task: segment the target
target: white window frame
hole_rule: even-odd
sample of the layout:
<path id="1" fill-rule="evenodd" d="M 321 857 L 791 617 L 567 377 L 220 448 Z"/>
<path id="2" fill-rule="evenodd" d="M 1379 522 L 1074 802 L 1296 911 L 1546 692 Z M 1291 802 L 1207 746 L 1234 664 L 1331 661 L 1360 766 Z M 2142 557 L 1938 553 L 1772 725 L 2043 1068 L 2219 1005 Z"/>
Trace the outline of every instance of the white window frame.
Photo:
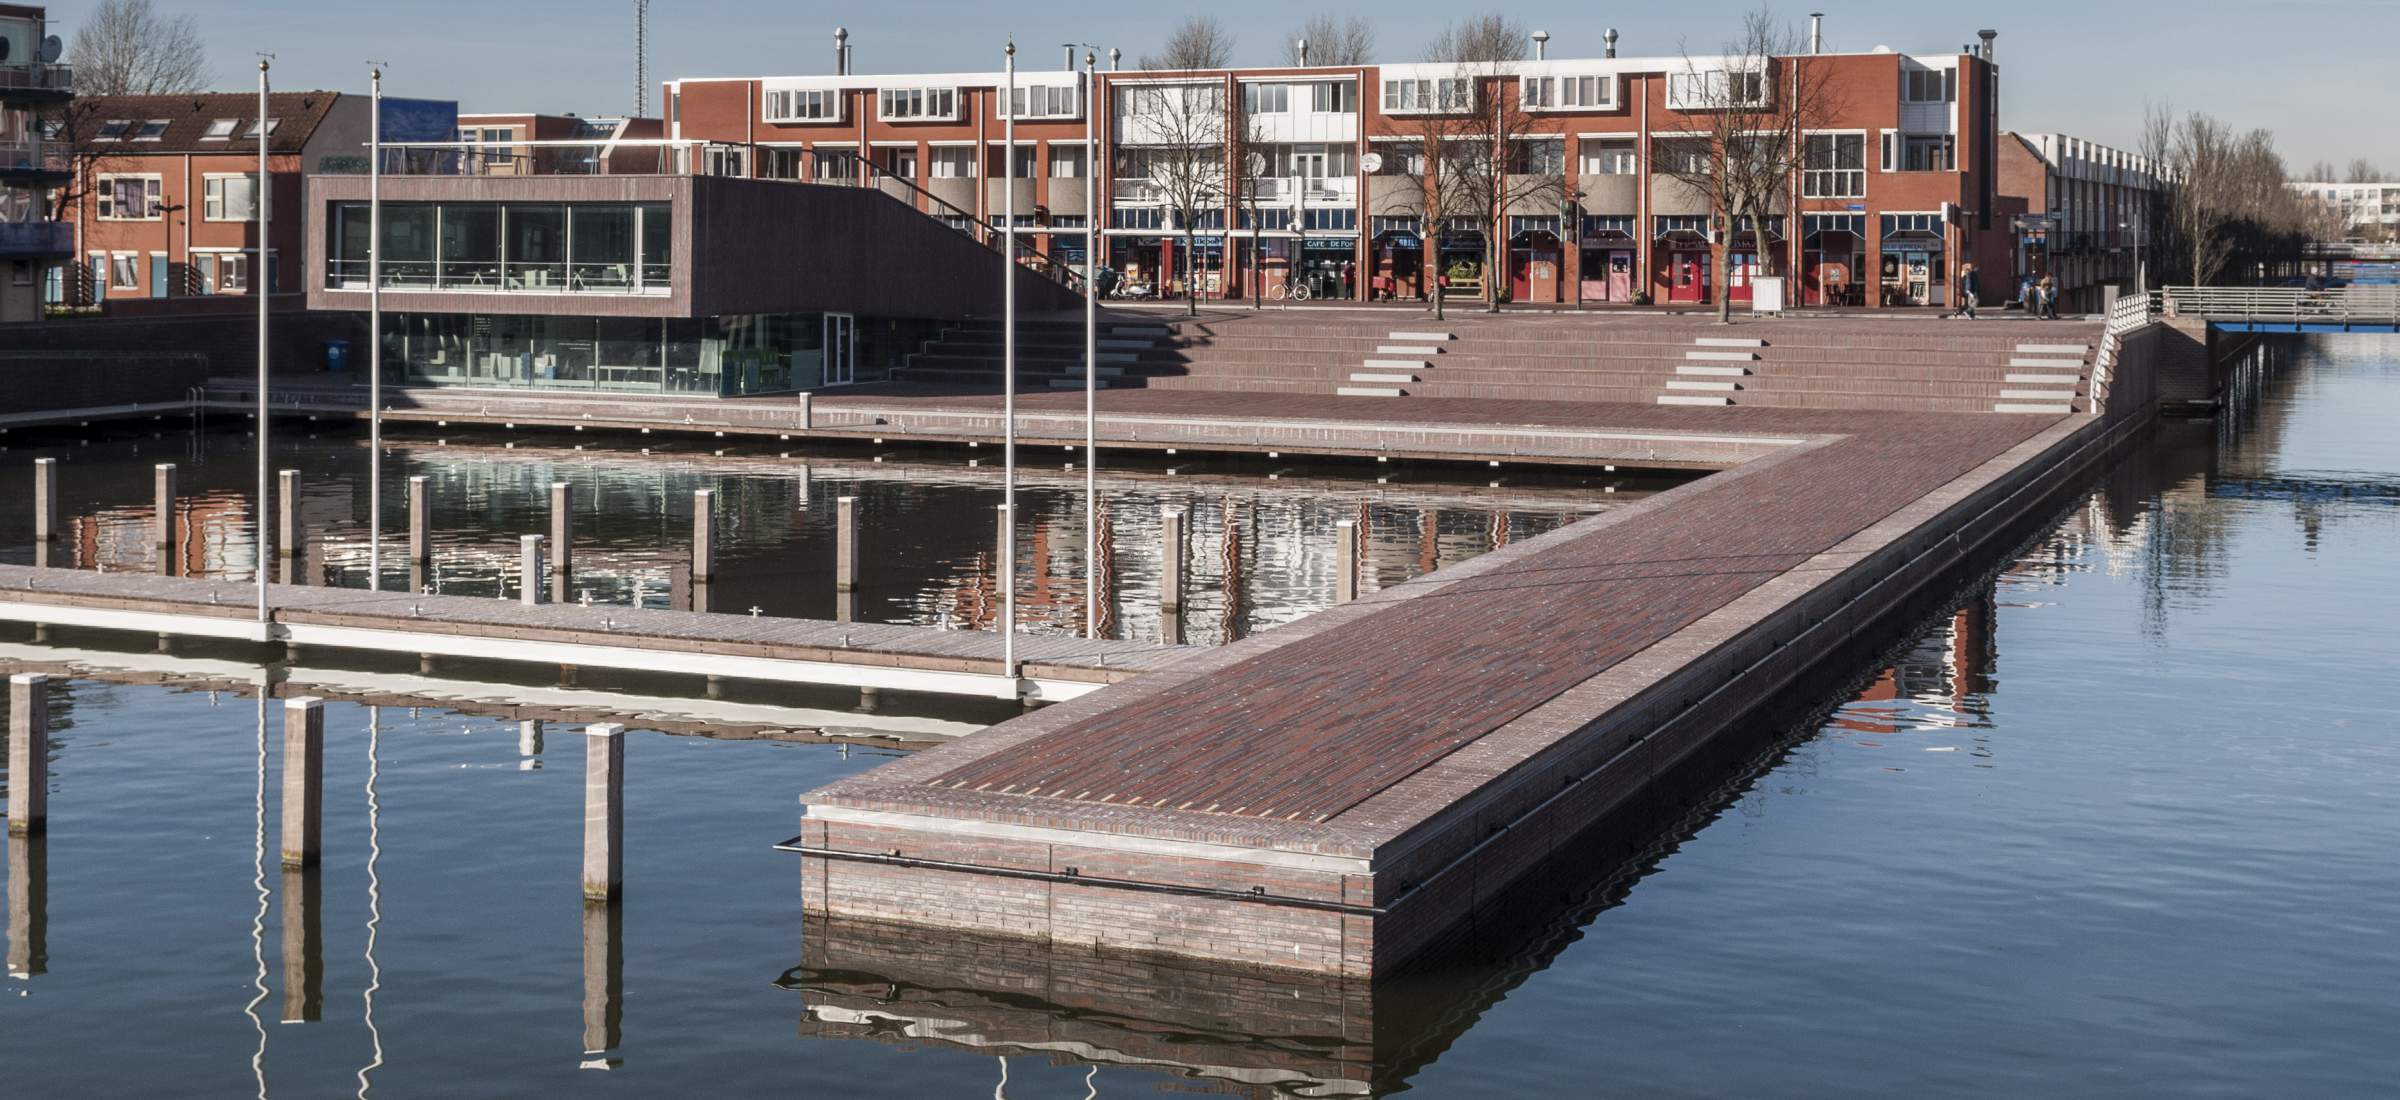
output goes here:
<path id="1" fill-rule="evenodd" d="M 1030 84 L 1018 86 L 999 117 L 1023 119 L 1069 119 L 1082 117 L 1080 85 Z"/>
<path id="2" fill-rule="evenodd" d="M 1086 179 L 1089 174 L 1086 166 L 1089 160 L 1088 149 L 1080 144 L 1053 143 L 1047 149 L 1048 176 L 1052 179 Z"/>
<path id="3" fill-rule="evenodd" d="M 136 251 L 113 251 L 110 256 L 111 286 L 119 288 L 139 290 L 143 254 Z"/>
<path id="4" fill-rule="evenodd" d="M 1731 94 L 1731 81 L 1735 70 L 1724 68 L 1696 70 L 1668 73 L 1667 105 L 1669 109 L 1688 112 L 1726 109 L 1730 107 L 1755 108 L 1769 106 L 1772 100 L 1773 83 L 1762 68 L 1739 70 L 1752 84 L 1750 97 L 1736 103 Z"/>
<path id="5" fill-rule="evenodd" d="M 762 115 L 770 123 L 842 122 L 847 96 L 837 89 L 795 88 L 769 89 L 764 93 Z"/>
<path id="6" fill-rule="evenodd" d="M 1907 68 L 1903 70 L 1901 82 L 1901 100 L 1908 103 L 1955 103 L 1957 98 L 1957 69 L 1953 67 L 1936 68 Z"/>
<path id="7" fill-rule="evenodd" d="M 878 119 L 882 121 L 913 122 L 958 120 L 960 95 L 956 86 L 885 87 L 878 91 Z"/>
<path id="8" fill-rule="evenodd" d="M 94 191 L 97 219 L 107 221 L 155 221 L 163 218 L 163 177 L 156 173 L 111 173 L 98 176 Z M 116 209 L 117 203 L 113 184 L 120 180 L 140 180 L 148 183 L 144 213 L 127 217 Z"/>
<path id="9" fill-rule="evenodd" d="M 1280 114 L 1291 113 L 1291 84 L 1278 82 L 1244 82 L 1241 87 L 1245 115 Z"/>
<path id="10" fill-rule="evenodd" d="M 928 153 L 926 168 L 929 179 L 974 179 L 980 176 L 977 151 L 971 146 L 945 146 L 932 146 Z"/>
<path id="11" fill-rule="evenodd" d="M 96 142 L 118 142 L 124 140 L 126 133 L 134 128 L 134 120 L 122 119 L 109 119 L 104 120 L 92 139 Z"/>
<path id="12" fill-rule="evenodd" d="M 270 117 L 263 120 L 264 132 L 269 135 L 273 134 L 279 126 L 280 121 L 279 117 Z M 254 139 L 260 136 L 261 130 L 261 122 L 255 120 L 242 136 L 249 139 Z"/>
<path id="13" fill-rule="evenodd" d="M 135 129 L 132 137 L 128 140 L 140 142 L 162 142 L 172 123 L 172 119 L 148 119 L 142 121 Z"/>
<path id="14" fill-rule="evenodd" d="M 1801 163 L 1802 197 L 1806 199 L 1857 199 L 1867 197 L 1866 149 L 1867 132 L 1863 130 L 1822 130 L 1806 132 L 1803 136 L 1803 147 Z M 1858 167 L 1854 168 L 1831 167 L 1819 168 L 1810 167 L 1809 146 L 1818 138 L 1831 140 L 1837 161 L 1841 138 L 1856 138 L 1859 143 Z"/>
<path id="15" fill-rule="evenodd" d="M 1307 82 L 1310 89 L 1309 106 L 1312 113 L 1327 114 L 1356 114 L 1358 106 L 1355 85 L 1349 80 L 1320 80 Z"/>
<path id="16" fill-rule="evenodd" d="M 215 248 L 203 249 L 192 249 L 192 265 L 203 272 L 206 293 L 217 294 L 247 293 L 251 288 L 251 277 L 255 269 L 256 249 Z"/>
<path id="17" fill-rule="evenodd" d="M 214 118 L 210 123 L 207 129 L 199 140 L 212 142 L 230 140 L 235 130 L 239 127 L 241 120 L 237 118 Z"/>
<path id="18" fill-rule="evenodd" d="M 1584 175 L 1634 175 L 1639 173 L 1639 152 L 1632 138 L 1620 140 L 1587 140 L 1579 143 L 1579 174 Z"/>
<path id="19" fill-rule="evenodd" d="M 255 220 L 258 189 L 256 172 L 242 173 L 210 173 L 203 176 L 203 222 L 246 222 Z M 237 216 L 227 213 L 225 188 L 228 180 L 239 180 L 248 184 L 250 190 L 246 211 Z"/>

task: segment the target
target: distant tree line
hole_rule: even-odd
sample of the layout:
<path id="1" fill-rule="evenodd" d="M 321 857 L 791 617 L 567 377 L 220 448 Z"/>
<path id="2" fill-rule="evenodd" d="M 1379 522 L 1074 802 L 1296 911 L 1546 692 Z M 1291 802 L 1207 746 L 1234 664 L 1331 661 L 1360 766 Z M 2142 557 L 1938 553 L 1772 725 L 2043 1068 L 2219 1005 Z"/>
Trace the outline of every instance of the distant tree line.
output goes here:
<path id="1" fill-rule="evenodd" d="M 2340 235 L 2337 217 L 2287 184 L 2291 177 L 2281 156 L 2275 152 L 2273 132 L 2262 128 L 2243 131 L 2202 112 L 2179 115 L 2166 106 L 2152 106 L 2146 115 L 2140 152 L 2160 166 L 2168 184 L 2162 201 L 2155 206 L 2146 244 L 2163 281 L 2191 285 L 2216 285 L 2250 282 L 2283 263 L 2299 259 L 2308 243 Z"/>

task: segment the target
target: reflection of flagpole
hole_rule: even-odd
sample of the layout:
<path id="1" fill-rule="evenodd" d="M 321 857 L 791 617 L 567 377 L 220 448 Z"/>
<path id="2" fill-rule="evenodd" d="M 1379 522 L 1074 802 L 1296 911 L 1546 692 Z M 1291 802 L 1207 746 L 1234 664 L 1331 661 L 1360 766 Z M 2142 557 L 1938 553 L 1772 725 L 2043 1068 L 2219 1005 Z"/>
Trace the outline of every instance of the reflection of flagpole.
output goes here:
<path id="1" fill-rule="evenodd" d="M 1096 442 L 1097 343 L 1096 336 L 1098 227 L 1096 223 L 1098 178 L 1096 120 L 1096 55 L 1087 45 L 1085 57 L 1085 85 L 1083 106 L 1086 116 L 1085 300 L 1086 416 L 1085 480 L 1086 484 L 1086 612 L 1087 638 L 1100 638 L 1098 583 L 1094 570 L 1096 561 L 1098 504 L 1096 480 L 1097 457 Z"/>
<path id="2" fill-rule="evenodd" d="M 384 1060 L 379 1031 L 374 1021 L 374 997 L 380 986 L 380 968 L 375 956 L 380 919 L 380 888 L 378 866 L 380 854 L 379 831 L 380 804 L 376 789 L 379 772 L 380 707 L 369 706 L 369 767 L 365 788 L 368 810 L 368 856 L 366 865 L 368 909 L 364 955 L 370 975 L 363 997 L 363 1020 L 370 1038 L 372 1060 L 357 1073 L 359 1100 L 365 1100 L 370 1086 L 370 1071 L 381 1066 Z"/>
<path id="3" fill-rule="evenodd" d="M 263 951 L 263 926 L 269 903 L 269 895 L 264 876 L 264 793 L 267 765 L 267 698 L 272 689 L 269 673 L 262 668 L 258 689 L 256 727 L 256 785 L 254 795 L 254 886 L 259 901 L 252 928 L 255 970 L 254 985 L 256 994 L 244 1009 L 257 1031 L 258 1042 L 251 1061 L 260 1100 L 265 1100 L 267 1089 L 263 1063 L 268 1035 L 256 1010 L 269 994 Z"/>

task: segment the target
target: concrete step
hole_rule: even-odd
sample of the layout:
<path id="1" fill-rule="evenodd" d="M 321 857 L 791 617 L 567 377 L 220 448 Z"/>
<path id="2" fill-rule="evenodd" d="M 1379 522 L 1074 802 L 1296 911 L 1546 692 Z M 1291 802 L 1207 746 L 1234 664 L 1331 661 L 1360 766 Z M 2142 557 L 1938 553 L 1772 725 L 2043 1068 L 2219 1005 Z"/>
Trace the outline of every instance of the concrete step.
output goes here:
<path id="1" fill-rule="evenodd" d="M 1100 338 L 1095 341 L 1098 348 L 1105 349 L 1148 349 L 1156 347 L 1155 339 Z"/>
<path id="2" fill-rule="evenodd" d="M 1055 390 L 1076 390 L 1085 388 L 1085 380 L 1078 378 L 1074 379 L 1062 378 L 1053 378 L 1048 381 L 1048 387 Z M 1096 380 L 1097 388 L 1105 389 L 1112 388 L 1112 383 L 1106 378 Z"/>
<path id="3" fill-rule="evenodd" d="M 1694 376 L 1726 376 L 1730 377 L 1747 376 L 1752 373 L 1750 368 L 1738 366 L 1717 366 L 1688 363 L 1677 364 L 1676 371 L 1677 375 Z"/>
<path id="4" fill-rule="evenodd" d="M 1397 387 L 1341 386 L 1336 388 L 1336 396 L 1381 397 L 1390 397 L 1395 398 L 1405 396 L 1405 391 Z"/>
<path id="5" fill-rule="evenodd" d="M 1693 343 L 1697 346 L 1707 348 L 1762 348 L 1768 345 L 1764 339 L 1740 338 L 1703 337 L 1694 339 Z"/>
<path id="6" fill-rule="evenodd" d="M 2012 368 L 2028 367 L 2037 368 L 2081 369 L 2084 364 L 2080 358 L 2074 359 L 2012 357 L 2007 365 Z"/>
<path id="7" fill-rule="evenodd" d="M 2002 389 L 1998 397 L 2004 401 L 2057 402 L 2072 402 L 2078 394 L 2074 389 L 2063 390 L 2035 389 Z"/>
<path id="8" fill-rule="evenodd" d="M 1385 384 L 1406 383 L 1414 383 L 1420 380 L 1416 375 L 1408 373 L 1368 372 L 1354 372 L 1349 375 L 1349 381 L 1359 383 L 1381 383 Z"/>
<path id="9" fill-rule="evenodd" d="M 1377 354 L 1388 355 L 1417 355 L 1422 356 L 1443 354 L 1445 349 L 1431 345 L 1380 345 L 1375 350 Z"/>
<path id="10" fill-rule="evenodd" d="M 1362 365 L 1367 368 L 1376 369 L 1409 370 L 1430 369 L 1433 364 L 1420 360 L 1371 358 L 1364 360 Z"/>
<path id="11" fill-rule="evenodd" d="M 2016 353 L 2030 355 L 2070 355 L 2080 357 L 2090 352 L 2090 346 L 2081 344 L 2061 344 L 2019 343 L 2014 346 Z"/>
<path id="12" fill-rule="evenodd" d="M 1727 406 L 1733 403 L 1731 397 L 1670 394 L 1656 396 L 1655 403 L 1661 405 L 1718 406 Z"/>
<path id="13" fill-rule="evenodd" d="M 2014 385 L 2021 384 L 2044 385 L 2070 385 L 2078 383 L 2083 379 L 2079 372 L 2074 374 L 2052 373 L 2011 373 L 2004 376 L 2004 383 Z"/>
<path id="14" fill-rule="evenodd" d="M 1101 327 L 1104 331 L 1114 336 L 1167 336 L 1172 334 L 1172 330 L 1164 324 L 1112 323 Z"/>
<path id="15" fill-rule="evenodd" d="M 2045 404 L 2002 402 L 1994 404 L 1991 411 L 1999 413 L 2052 414 L 2071 414 L 2074 410 L 2070 404 Z"/>
<path id="16" fill-rule="evenodd" d="M 1418 342 L 1447 342 L 1457 340 L 1456 334 L 1450 332 L 1392 331 L 1387 334 L 1387 339 L 1395 341 Z"/>
<path id="17" fill-rule="evenodd" d="M 1729 381 L 1713 381 L 1686 379 L 1669 379 L 1665 384 L 1667 389 L 1674 390 L 1720 392 L 1733 392 L 1740 389 L 1739 384 Z"/>
<path id="18" fill-rule="evenodd" d="M 1705 351 L 1687 351 L 1683 357 L 1688 361 L 1757 361 L 1760 357 L 1753 352 Z"/>

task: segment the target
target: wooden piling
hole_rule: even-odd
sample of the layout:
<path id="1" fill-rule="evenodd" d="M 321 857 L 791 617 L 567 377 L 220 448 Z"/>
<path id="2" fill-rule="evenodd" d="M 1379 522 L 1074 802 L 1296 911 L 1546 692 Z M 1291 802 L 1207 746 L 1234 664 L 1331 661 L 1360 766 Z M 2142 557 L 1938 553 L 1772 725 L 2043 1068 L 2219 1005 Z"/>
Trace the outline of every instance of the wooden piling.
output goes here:
<path id="1" fill-rule="evenodd" d="M 417 475 L 408 478 L 407 516 L 408 532 L 408 557 L 411 562 L 418 565 L 429 564 L 432 559 L 429 531 L 429 476 Z"/>
<path id="2" fill-rule="evenodd" d="M 588 901 L 613 901 L 620 895 L 622 874 L 623 778 L 623 725 L 610 723 L 586 725 L 586 771 L 584 821 L 583 894 Z"/>
<path id="3" fill-rule="evenodd" d="M 714 515 L 714 491 L 704 489 L 694 491 L 692 543 L 692 577 L 695 584 L 705 584 L 712 579 L 714 559 L 713 527 Z"/>
<path id="4" fill-rule="evenodd" d="M 842 496 L 837 498 L 836 565 L 836 592 L 851 592 L 856 590 L 857 567 L 856 496 Z"/>
<path id="5" fill-rule="evenodd" d="M 562 578 L 572 576 L 572 483 L 561 481 L 550 484 L 550 572 Z"/>
<path id="6" fill-rule="evenodd" d="M 40 834 L 46 827 L 48 735 L 49 728 L 47 675 L 24 672 L 10 677 L 10 714 L 8 748 L 9 784 L 8 832 L 12 837 Z"/>
<path id="7" fill-rule="evenodd" d="M 1162 560 L 1160 570 L 1160 605 L 1164 610 L 1179 611 L 1183 605 L 1183 590 L 1186 573 L 1187 541 L 1185 535 L 1187 513 L 1181 509 L 1167 509 L 1162 516 Z"/>
<path id="8" fill-rule="evenodd" d="M 604 1067 L 612 1062 L 598 1057 L 621 1046 L 623 986 L 622 911 L 618 905 L 588 900 L 583 907 L 581 926 L 583 970 L 582 1041 L 587 1065 Z"/>
<path id="9" fill-rule="evenodd" d="M 46 544 L 60 538 L 60 505 L 58 485 L 57 463 L 55 458 L 41 458 L 34 461 L 34 485 L 33 492 L 35 536 L 37 543 Z"/>
<path id="10" fill-rule="evenodd" d="M 177 493 L 177 468 L 174 464 L 162 463 L 154 466 L 154 509 L 151 526 L 152 544 L 158 547 L 173 547 L 176 543 L 176 525 L 175 504 Z"/>
<path id="11" fill-rule="evenodd" d="M 315 1023 L 322 1020 L 324 964 L 321 905 L 322 883 L 318 868 L 285 866 L 281 883 L 281 951 L 283 998 L 281 1023 Z"/>
<path id="12" fill-rule="evenodd" d="M 12 978 L 25 979 L 47 972 L 47 911 L 46 836 L 35 834 L 22 836 L 13 835 L 8 838 L 8 939 L 7 972 Z"/>
<path id="13" fill-rule="evenodd" d="M 542 602 L 543 592 L 544 566 L 543 559 L 544 535 L 523 535 L 520 539 L 520 574 L 521 602 L 526 605 L 537 605 Z"/>
<path id="14" fill-rule="evenodd" d="M 285 868 L 304 868 L 317 864 L 321 855 L 323 769 L 323 699 L 305 696 L 286 699 L 284 721 L 281 860 Z"/>
<path id="15" fill-rule="evenodd" d="M 1336 522 L 1335 586 L 1334 603 L 1342 604 L 1357 600 L 1359 575 L 1357 524 L 1349 519 Z"/>
<path id="16" fill-rule="evenodd" d="M 278 472 L 277 496 L 278 534 L 277 555 L 288 558 L 300 555 L 303 546 L 300 515 L 300 470 L 286 469 Z"/>

